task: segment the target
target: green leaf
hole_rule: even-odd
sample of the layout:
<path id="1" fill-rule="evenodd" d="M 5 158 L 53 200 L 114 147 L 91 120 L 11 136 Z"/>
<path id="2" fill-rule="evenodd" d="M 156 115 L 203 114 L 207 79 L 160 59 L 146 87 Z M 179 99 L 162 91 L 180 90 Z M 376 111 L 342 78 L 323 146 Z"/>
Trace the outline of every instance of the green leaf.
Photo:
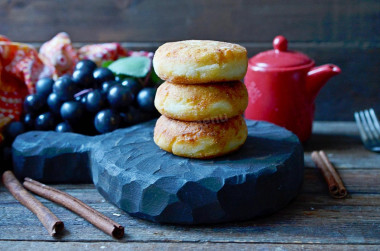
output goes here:
<path id="1" fill-rule="evenodd" d="M 107 61 L 103 61 L 101 67 L 107 68 L 108 66 L 114 62 L 113 60 L 109 60 Z"/>
<path id="2" fill-rule="evenodd" d="M 141 56 L 137 57 L 128 57 L 119 59 L 114 62 L 107 67 L 114 73 L 114 74 L 119 75 L 121 74 L 126 75 L 133 77 L 140 78 L 144 77 L 147 75 L 151 68 L 151 59 L 150 59 L 146 57 Z"/>

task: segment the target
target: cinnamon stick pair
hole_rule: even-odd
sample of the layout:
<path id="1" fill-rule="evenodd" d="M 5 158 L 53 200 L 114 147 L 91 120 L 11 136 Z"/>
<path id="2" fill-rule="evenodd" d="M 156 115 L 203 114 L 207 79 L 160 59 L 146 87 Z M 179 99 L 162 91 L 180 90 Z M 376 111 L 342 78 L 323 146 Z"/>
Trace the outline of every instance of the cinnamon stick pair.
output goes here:
<path id="1" fill-rule="evenodd" d="M 104 232 L 116 238 L 122 238 L 124 235 L 124 227 L 97 211 L 78 199 L 70 195 L 59 190 L 45 185 L 29 178 L 25 178 L 25 180 L 23 184 L 27 189 L 40 196 L 63 206 L 77 214 L 88 221 L 95 226 Z"/>
<path id="2" fill-rule="evenodd" d="M 25 178 L 24 187 L 36 194 L 63 206 L 81 216 L 104 232 L 116 238 L 122 238 L 124 235 L 124 227 L 113 221 L 109 218 L 87 205 L 78 199 L 57 189 L 45 185 L 29 178 Z M 3 182 L 12 195 L 31 211 L 36 214 L 39 219 L 48 231 L 51 236 L 63 230 L 63 222 L 58 219 L 51 211 L 24 189 L 22 185 L 20 184 L 11 171 L 6 171 L 3 175 Z"/>
<path id="3" fill-rule="evenodd" d="M 53 236 L 63 231 L 64 227 L 64 223 L 57 218 L 53 213 L 38 200 L 34 197 L 27 191 L 23 187 L 20 182 L 19 182 L 11 171 L 5 171 L 2 176 L 2 180 L 4 185 L 10 192 L 20 203 L 26 207 L 36 215 L 40 221 L 48 231 L 51 236 Z"/>
<path id="4" fill-rule="evenodd" d="M 318 151 L 313 151 L 311 155 L 312 160 L 313 160 L 316 165 L 321 171 L 328 185 L 329 192 L 332 197 L 335 198 L 343 198 L 347 196 L 347 191 L 339 175 L 332 164 L 329 160 L 326 154 L 322 151 L 316 152 Z"/>

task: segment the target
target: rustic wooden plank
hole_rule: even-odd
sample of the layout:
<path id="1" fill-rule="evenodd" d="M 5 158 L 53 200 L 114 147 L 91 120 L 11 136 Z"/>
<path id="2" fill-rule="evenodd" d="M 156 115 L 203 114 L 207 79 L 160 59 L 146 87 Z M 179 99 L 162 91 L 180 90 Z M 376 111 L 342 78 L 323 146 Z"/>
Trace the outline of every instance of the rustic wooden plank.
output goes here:
<path id="1" fill-rule="evenodd" d="M 353 168 L 357 169 L 366 168 L 374 169 L 379 168 L 380 159 L 380 155 L 365 149 L 360 139 L 359 132 L 354 122 L 315 122 L 314 124 L 313 133 L 309 141 L 304 145 L 305 151 L 305 163 L 306 167 L 314 168 L 314 164 L 311 159 L 310 155 L 313 150 L 324 150 L 332 162 L 338 169 Z"/>
<path id="2" fill-rule="evenodd" d="M 375 207 L 351 206 L 345 208 L 341 206 L 332 206 L 326 207 L 317 203 L 320 198 L 316 197 L 313 204 L 291 205 L 278 214 L 251 222 L 212 226 L 196 227 L 160 226 L 130 218 L 122 213 L 117 221 L 126 226 L 126 237 L 121 241 L 166 241 L 189 242 L 249 242 L 254 243 L 258 242 L 281 243 L 323 243 L 380 244 L 379 215 L 379 206 Z M 27 216 L 22 223 L 19 219 L 14 219 L 12 225 L 2 229 L 1 239 L 6 240 L 53 240 L 45 233 L 45 229 L 26 211 L 18 207 L 5 207 L 4 221 L 7 222 L 7 217 L 10 213 Z M 47 203 L 48 207 L 52 209 L 66 224 L 66 231 L 63 236 L 57 239 L 64 241 L 110 241 L 110 237 L 106 235 L 76 216 Z M 116 210 L 103 207 L 100 211 L 114 218 L 111 213 Z"/>
<path id="3" fill-rule="evenodd" d="M 189 250 L 239 250 L 243 251 L 248 250 L 322 250 L 364 250 L 369 251 L 374 250 L 378 250 L 379 246 L 377 245 L 353 245 L 341 244 L 337 245 L 331 244 L 287 244 L 247 243 L 193 243 L 151 242 L 147 243 L 135 242 L 120 243 L 114 242 L 91 242 L 87 243 L 79 242 L 37 242 L 17 241 L 19 242 L 11 241 L 0 241 L 0 249 L 9 250 L 7 249 L 18 250 L 38 250 L 42 251 L 59 250 L 121 250 L 178 250 L 182 249 Z"/>
<path id="4" fill-rule="evenodd" d="M 42 0 L 32 1 L 22 0 L 14 1 L 0 0 L 0 33 L 7 35 L 13 39 L 23 41 L 45 41 L 59 31 L 66 31 L 70 33 L 75 41 L 164 41 L 192 38 L 237 41 L 248 41 L 267 42 L 272 40 L 274 35 L 282 33 L 294 41 L 339 41 L 380 42 L 380 33 L 378 28 L 380 24 L 380 19 L 379 15 L 380 5 L 379 1 L 373 0 L 362 1 L 358 0 L 339 0 L 324 2 L 310 0 L 306 2 L 301 0 L 283 1 L 269 0 L 215 0 L 207 1 L 197 0 L 193 1 L 177 0 L 163 1 L 145 0 L 127 1 L 129 0 L 99 1 L 87 0 L 78 2 L 74 0 L 66 1 L 50 1 Z"/>
<path id="5" fill-rule="evenodd" d="M 146 242 L 157 241 L 198 242 L 219 242 L 278 243 L 306 243 L 343 244 L 380 244 L 380 194 L 351 194 L 350 199 L 340 200 L 335 200 L 326 195 L 308 193 L 299 195 L 295 201 L 279 212 L 273 215 L 247 222 L 194 227 L 166 225 L 159 225 L 133 218 L 108 203 L 104 202 L 102 197 L 93 189 L 80 189 L 84 188 L 78 185 L 78 189 L 72 189 L 67 191 L 126 227 L 126 237 L 121 241 L 142 241 Z M 42 241 L 55 240 L 46 234 L 46 231 L 34 216 L 26 209 L 14 201 L 6 200 L 0 205 L 0 214 L 2 218 L 0 225 L 0 240 L 29 240 Z M 66 232 L 56 240 L 69 241 L 111 241 L 110 237 L 105 234 L 74 214 L 52 203 L 42 200 L 55 214 L 65 222 Z M 6 197 L 3 187 L 0 198 Z"/>
<path id="6" fill-rule="evenodd" d="M 380 169 L 343 169 L 339 168 L 338 171 L 344 183 L 349 194 L 359 193 L 363 193 L 380 194 Z M 305 169 L 305 178 L 304 183 L 302 188 L 304 193 L 309 193 L 328 194 L 327 185 L 320 171 L 316 168 Z"/>
<path id="7" fill-rule="evenodd" d="M 359 136 L 359 132 L 355 122 L 351 121 L 352 122 L 342 121 L 315 121 L 313 125 L 313 134 L 317 134 L 329 136 L 333 135 L 340 136 L 344 136 L 348 138 L 351 136 L 351 137 L 355 138 Z M 344 138 L 340 138 L 337 143 L 340 141 L 344 140 Z"/>

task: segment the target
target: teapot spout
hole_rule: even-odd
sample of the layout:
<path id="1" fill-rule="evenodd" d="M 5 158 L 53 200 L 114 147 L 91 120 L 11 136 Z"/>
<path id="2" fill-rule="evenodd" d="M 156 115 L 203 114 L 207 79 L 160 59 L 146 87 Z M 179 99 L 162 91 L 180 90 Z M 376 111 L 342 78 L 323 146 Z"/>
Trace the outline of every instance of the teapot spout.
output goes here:
<path id="1" fill-rule="evenodd" d="M 313 103 L 315 99 L 320 90 L 326 83 L 330 78 L 341 73 L 341 69 L 337 66 L 332 64 L 327 64 L 312 68 L 308 73 L 307 75 L 306 88 L 309 95 L 311 103 L 312 101 Z"/>

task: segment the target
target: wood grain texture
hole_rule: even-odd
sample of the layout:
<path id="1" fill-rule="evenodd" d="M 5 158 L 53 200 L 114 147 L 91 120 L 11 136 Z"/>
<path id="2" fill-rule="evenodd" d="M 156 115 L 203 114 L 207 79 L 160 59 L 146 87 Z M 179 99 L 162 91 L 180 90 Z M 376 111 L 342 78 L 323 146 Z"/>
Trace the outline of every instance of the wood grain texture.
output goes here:
<path id="1" fill-rule="evenodd" d="M 270 42 L 274 36 L 281 33 L 286 36 L 292 41 L 303 42 L 380 42 L 380 19 L 379 15 L 380 5 L 379 1 L 373 0 L 362 1 L 358 0 L 312 1 L 294 0 L 290 1 L 262 0 L 213 0 L 207 1 L 197 0 L 193 1 L 177 0 L 162 1 L 148 0 L 129 0 L 95 1 L 91 0 L 79 1 L 72 0 L 66 1 L 60 1 L 38 0 L 34 1 L 20 0 L 0 0 L 0 34 L 4 34 L 15 40 L 29 42 L 43 42 L 60 31 L 65 31 L 71 34 L 74 41 L 82 42 L 91 41 L 129 41 L 133 42 L 178 40 L 191 38 L 246 42 Z"/>
<path id="2" fill-rule="evenodd" d="M 339 162 L 349 164 L 348 155 L 358 152 L 363 155 L 356 155 L 356 162 L 351 166 L 339 166 L 338 170 L 349 192 L 349 197 L 341 200 L 334 199 L 329 196 L 323 177 L 317 169 L 312 166 L 306 169 L 302 192 L 289 206 L 270 216 L 245 222 L 191 227 L 168 225 L 160 225 L 133 218 L 105 201 L 96 191 L 94 186 L 89 184 L 75 185 L 56 185 L 56 187 L 78 198 L 126 227 L 126 237 L 119 242 L 117 242 L 76 215 L 44 199 L 38 198 L 59 217 L 64 221 L 67 231 L 60 237 L 53 239 L 46 234 L 44 228 L 28 210 L 20 206 L 4 188 L 0 185 L 0 248 L 15 247 L 22 249 L 26 247 L 45 248 L 97 248 L 104 249 L 128 248 L 145 250 L 150 249 L 176 249 L 180 248 L 199 249 L 240 249 L 244 250 L 257 249 L 286 249 L 369 250 L 379 250 L 380 243 L 380 167 L 368 166 L 367 162 L 374 164 L 380 155 L 372 154 L 365 155 L 361 152 L 362 144 L 356 139 L 357 132 L 354 123 L 330 122 L 319 122 L 314 125 L 314 134 L 306 150 L 305 157 L 310 154 L 311 148 L 322 146 L 326 153 L 332 152 L 335 154 L 329 156 L 333 163 Z M 334 153 L 334 146 L 338 149 Z"/>
<path id="3" fill-rule="evenodd" d="M 361 141 L 357 127 L 355 122 L 315 122 L 313 125 L 313 132 L 311 138 L 304 144 L 305 156 L 305 167 L 314 168 L 315 166 L 310 157 L 311 152 L 315 150 L 324 150 L 334 165 L 340 169 L 360 169 L 364 168 L 369 169 L 375 169 L 379 168 L 380 159 L 380 155 L 365 149 Z"/>
<path id="4" fill-rule="evenodd" d="M 377 245 L 360 245 L 344 244 L 340 245 L 332 244 L 283 244 L 249 243 L 213 243 L 207 242 L 203 243 L 186 243 L 185 247 L 183 243 L 163 242 L 151 242 L 147 243 L 143 242 L 118 243 L 112 242 L 90 242 L 86 243 L 78 242 L 30 242 L 22 241 L 18 242 L 10 241 L 0 241 L 0 249 L 8 250 L 9 249 L 18 250 L 27 248 L 30 250 L 48 251 L 55 250 L 130 250 L 160 250 L 164 251 L 169 250 L 237 250 L 245 251 L 256 250 L 322 250 L 363 250 L 367 251 L 378 250 L 379 246 Z"/>
<path id="5" fill-rule="evenodd" d="M 350 199 L 336 200 L 325 194 L 306 193 L 302 194 L 291 204 L 277 213 L 267 217 L 240 223 L 211 225 L 195 227 L 189 227 L 169 225 L 160 225 L 133 218 L 106 202 L 91 185 L 83 191 L 79 188 L 72 190 L 63 190 L 78 198 L 97 210 L 126 227 L 126 235 L 121 242 L 153 242 L 157 241 L 178 242 L 221 242 L 236 243 L 240 242 L 247 243 L 311 243 L 334 244 L 380 244 L 380 218 L 379 214 L 380 202 L 380 194 L 351 194 Z M 42 226 L 30 212 L 15 202 L 8 201 L 1 204 L 0 213 L 2 217 L 1 240 L 9 240 L 48 241 L 54 240 L 46 234 Z M 111 238 L 78 216 L 52 203 L 43 200 L 43 203 L 65 222 L 66 232 L 55 240 L 68 242 L 112 241 Z M 3 197 L 4 190 L 2 190 L 0 196 Z M 19 220 L 21 215 L 23 220 Z"/>

